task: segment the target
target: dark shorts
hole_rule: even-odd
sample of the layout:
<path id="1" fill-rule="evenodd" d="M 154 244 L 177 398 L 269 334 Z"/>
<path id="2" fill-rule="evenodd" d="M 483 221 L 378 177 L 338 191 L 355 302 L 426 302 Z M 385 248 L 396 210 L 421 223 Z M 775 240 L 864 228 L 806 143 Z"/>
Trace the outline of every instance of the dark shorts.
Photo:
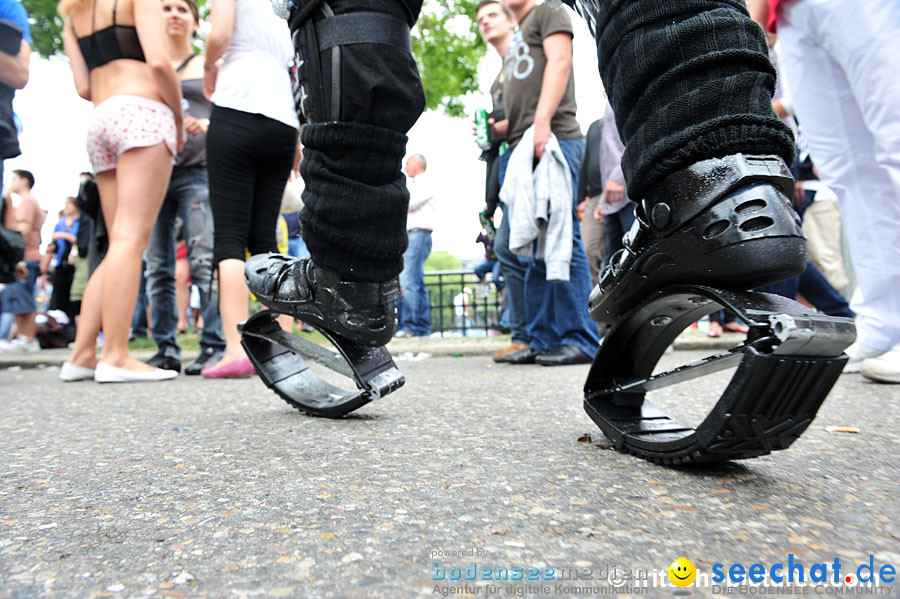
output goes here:
<path id="1" fill-rule="evenodd" d="M 40 269 L 39 262 L 27 262 L 28 273 L 25 280 L 9 284 L 0 295 L 0 311 L 17 315 L 21 315 L 36 312 L 36 304 L 34 296 L 35 283 L 40 273 Z"/>

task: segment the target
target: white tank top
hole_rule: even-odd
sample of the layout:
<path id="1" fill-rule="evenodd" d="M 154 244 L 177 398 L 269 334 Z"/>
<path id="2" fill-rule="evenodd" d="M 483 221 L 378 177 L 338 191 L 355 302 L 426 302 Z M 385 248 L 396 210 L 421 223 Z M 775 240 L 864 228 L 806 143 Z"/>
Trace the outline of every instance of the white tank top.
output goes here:
<path id="1" fill-rule="evenodd" d="M 212 103 L 218 106 L 266 116 L 295 128 L 299 128 L 299 122 L 295 111 L 287 66 L 294 54 L 287 23 L 274 14 L 269 0 L 236 0 L 234 30 L 224 55 L 224 63 L 217 76 L 216 89 L 212 97 Z"/>

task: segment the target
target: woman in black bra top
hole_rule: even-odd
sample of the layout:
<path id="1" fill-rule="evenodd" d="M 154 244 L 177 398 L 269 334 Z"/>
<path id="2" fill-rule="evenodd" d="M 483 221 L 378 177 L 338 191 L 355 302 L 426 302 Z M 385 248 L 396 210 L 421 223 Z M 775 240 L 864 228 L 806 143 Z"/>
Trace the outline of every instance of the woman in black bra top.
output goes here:
<path id="1" fill-rule="evenodd" d="M 83 299 L 81 317 L 73 351 L 59 376 L 66 381 L 92 379 L 102 382 L 147 381 L 173 378 L 177 373 L 154 368 L 128 355 L 129 328 L 136 301 L 142 258 L 171 174 L 173 158 L 184 144 L 180 85 L 169 59 L 160 0 L 61 0 L 58 11 L 65 21 L 64 41 L 79 96 L 95 103 L 88 129 L 87 149 L 96 175 L 104 218 L 109 234 L 109 251 L 88 282 Z M 99 361 L 95 354 L 95 341 L 101 328 L 105 337 Z"/>

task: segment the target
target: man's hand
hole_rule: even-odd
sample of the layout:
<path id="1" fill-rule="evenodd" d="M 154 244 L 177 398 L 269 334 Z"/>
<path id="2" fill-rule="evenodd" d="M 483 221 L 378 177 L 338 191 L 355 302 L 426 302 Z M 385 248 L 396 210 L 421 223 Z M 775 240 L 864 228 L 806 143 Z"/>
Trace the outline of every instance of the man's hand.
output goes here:
<path id="1" fill-rule="evenodd" d="M 590 198 L 586 198 L 580 202 L 577 207 L 577 209 L 578 213 L 583 213 Z"/>
<path id="2" fill-rule="evenodd" d="M 595 207 L 593 215 L 594 219 L 602 223 L 604 220 L 604 216 L 602 210 L 602 203 L 598 202 Z"/>
<path id="3" fill-rule="evenodd" d="M 184 128 L 189 135 L 194 136 L 200 135 L 207 132 L 208 128 L 208 119 L 197 119 L 196 117 L 186 116 L 184 120 Z"/>
<path id="4" fill-rule="evenodd" d="M 604 201 L 608 204 L 613 204 L 621 201 L 624 197 L 625 187 L 613 180 L 607 180 L 604 192 Z"/>
<path id="5" fill-rule="evenodd" d="M 493 118 L 489 118 L 488 121 L 490 136 L 492 142 L 506 139 L 508 128 L 508 119 L 497 121 Z M 474 117 L 471 119 L 472 125 L 472 134 L 473 138 L 477 138 L 477 126 Z"/>
<path id="6" fill-rule="evenodd" d="M 540 160 L 542 157 L 546 147 L 551 132 L 550 123 L 540 123 L 535 120 L 534 127 L 534 156 L 535 160 Z"/>
<path id="7" fill-rule="evenodd" d="M 507 118 L 500 121 L 496 121 L 492 118 L 488 118 L 488 122 L 492 141 L 496 141 L 505 140 L 507 136 L 509 122 Z"/>

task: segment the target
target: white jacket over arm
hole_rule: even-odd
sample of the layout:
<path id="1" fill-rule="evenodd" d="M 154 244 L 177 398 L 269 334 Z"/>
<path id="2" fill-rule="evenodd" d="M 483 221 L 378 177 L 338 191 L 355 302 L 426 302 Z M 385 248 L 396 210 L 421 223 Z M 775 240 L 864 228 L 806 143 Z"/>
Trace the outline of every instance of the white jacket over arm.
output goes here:
<path id="1" fill-rule="evenodd" d="M 535 257 L 545 262 L 547 281 L 568 281 L 570 277 L 570 266 L 572 254 L 572 205 L 573 197 L 572 178 L 567 162 L 556 137 L 551 133 L 543 155 L 537 167 L 533 169 L 534 126 L 526 131 L 510 157 L 500 198 L 507 208 L 504 217 L 510 219 L 510 232 L 509 245 L 511 252 L 528 257 L 532 256 L 533 242 L 537 242 Z"/>

